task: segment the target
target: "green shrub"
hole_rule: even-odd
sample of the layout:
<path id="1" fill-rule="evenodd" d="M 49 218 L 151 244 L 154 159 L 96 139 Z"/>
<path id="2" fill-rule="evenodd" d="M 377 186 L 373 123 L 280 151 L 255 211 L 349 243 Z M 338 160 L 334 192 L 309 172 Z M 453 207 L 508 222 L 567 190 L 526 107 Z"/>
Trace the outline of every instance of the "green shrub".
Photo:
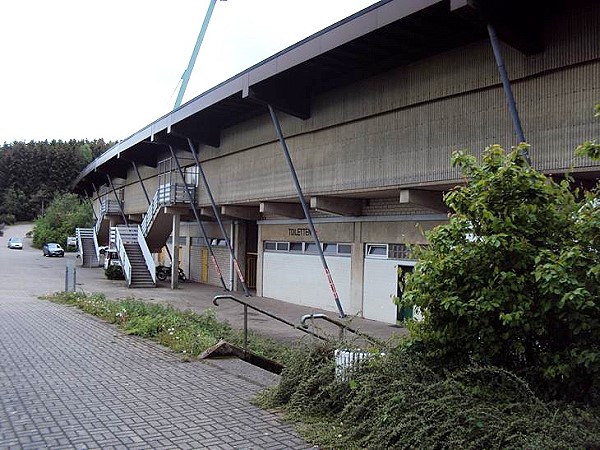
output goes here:
<path id="1" fill-rule="evenodd" d="M 122 267 L 119 265 L 109 265 L 105 270 L 105 275 L 108 279 L 113 280 L 121 280 L 125 279 L 125 278 Z"/>
<path id="2" fill-rule="evenodd" d="M 382 357 L 373 357 L 346 382 L 335 379 L 331 348 L 320 347 L 297 353 L 294 362 L 284 370 L 280 384 L 257 399 L 263 407 L 284 407 L 289 418 L 303 421 L 299 429 L 304 438 L 324 449 L 412 449 L 565 448 L 595 448 L 600 445 L 600 421 L 597 413 L 565 403 L 543 401 L 535 395 L 523 379 L 503 369 L 491 367 L 471 367 L 442 374 L 431 367 L 409 348 L 398 347 Z"/>
<path id="3" fill-rule="evenodd" d="M 35 220 L 33 245 L 40 249 L 45 242 L 56 242 L 66 247 L 66 241 L 68 236 L 75 236 L 75 228 L 89 228 L 93 223 L 91 203 L 87 200 L 83 200 L 74 194 L 67 193 L 56 196 L 52 201 L 45 211 L 44 215 Z"/>
<path id="4" fill-rule="evenodd" d="M 600 372 L 600 201 L 597 190 L 584 195 L 565 180 L 557 182 L 528 166 L 519 147 L 507 154 L 498 146 L 491 146 L 484 152 L 482 164 L 477 164 L 473 157 L 457 152 L 453 162 L 461 167 L 469 181 L 446 195 L 445 199 L 452 212 L 449 224 L 436 228 L 428 235 L 429 247 L 421 252 L 413 274 L 408 276 L 402 301 L 404 305 L 416 304 L 424 311 L 425 321 L 412 327 L 412 341 L 433 363 L 442 368 L 458 368 L 474 364 L 498 366 L 520 374 L 549 397 L 589 401 Z"/>

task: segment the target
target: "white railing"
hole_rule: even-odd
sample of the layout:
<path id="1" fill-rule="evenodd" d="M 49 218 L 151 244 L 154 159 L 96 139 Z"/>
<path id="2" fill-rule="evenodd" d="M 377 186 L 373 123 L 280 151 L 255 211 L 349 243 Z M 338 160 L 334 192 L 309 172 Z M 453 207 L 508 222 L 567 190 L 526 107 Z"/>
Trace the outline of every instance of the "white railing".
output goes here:
<path id="1" fill-rule="evenodd" d="M 82 238 L 89 237 L 93 238 L 95 255 L 100 266 L 100 251 L 95 230 L 96 229 L 90 228 L 76 228 L 77 248 L 77 253 L 83 265 L 84 258 Z"/>
<path id="2" fill-rule="evenodd" d="M 95 248 L 96 257 L 98 262 L 98 266 L 100 266 L 100 250 L 98 242 L 96 233 L 94 232 L 92 232 L 93 239 Z"/>
<path id="3" fill-rule="evenodd" d="M 170 205 L 176 203 L 191 203 L 188 196 L 185 185 L 177 184 L 167 184 L 159 186 L 150 204 L 141 224 L 142 235 L 147 236 L 157 211 L 161 206 Z M 193 186 L 188 186 L 193 199 L 195 198 L 196 192 L 196 188 Z"/>
<path id="4" fill-rule="evenodd" d="M 363 366 L 367 360 L 375 356 L 384 356 L 384 353 L 376 354 L 359 350 L 336 349 L 334 355 L 336 364 L 335 371 L 336 380 L 346 382 L 350 380 L 353 374 Z"/>
<path id="5" fill-rule="evenodd" d="M 83 248 L 82 244 L 80 228 L 76 228 L 77 248 L 77 256 L 80 260 L 83 265 Z"/>
<path id="6" fill-rule="evenodd" d="M 121 209 L 118 202 L 115 200 L 111 200 L 107 199 L 106 195 L 98 201 L 100 202 L 99 212 L 94 228 L 96 235 L 99 232 L 103 221 L 106 214 L 121 214 Z"/>
<path id="7" fill-rule="evenodd" d="M 100 207 L 99 213 L 95 222 L 94 227 L 95 234 L 98 234 L 100 230 L 102 223 L 102 222 L 104 219 L 104 213 L 102 213 L 102 207 Z"/>
<path id="8" fill-rule="evenodd" d="M 148 247 L 145 239 L 142 233 L 140 226 L 137 226 L 137 240 L 145 260 L 146 266 L 152 277 L 153 283 L 156 283 L 156 272 L 155 263 L 151 253 Z"/>
<path id="9" fill-rule="evenodd" d="M 150 204 L 147 211 L 141 224 L 141 229 L 143 236 L 147 235 L 149 230 L 155 214 L 160 205 L 159 200 L 161 189 L 159 188 L 156 192 L 151 203 Z"/>
<path id="10" fill-rule="evenodd" d="M 115 244 L 115 248 L 118 252 L 121 265 L 125 278 L 128 284 L 128 286 L 131 285 L 131 278 L 132 269 L 131 264 L 126 253 L 124 244 L 128 242 L 129 237 L 125 236 L 122 237 L 117 227 L 114 227 Z"/>

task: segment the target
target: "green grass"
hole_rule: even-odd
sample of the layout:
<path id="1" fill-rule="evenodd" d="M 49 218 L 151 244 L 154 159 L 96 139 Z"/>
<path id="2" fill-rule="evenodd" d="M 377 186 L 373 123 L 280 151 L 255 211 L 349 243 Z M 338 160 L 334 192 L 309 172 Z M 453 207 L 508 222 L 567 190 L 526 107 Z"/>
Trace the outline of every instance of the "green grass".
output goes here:
<path id="1" fill-rule="evenodd" d="M 232 328 L 228 323 L 218 321 L 214 310 L 210 309 L 200 313 L 178 310 L 170 306 L 148 303 L 132 298 L 107 300 L 103 294 L 63 293 L 56 293 L 42 298 L 53 302 L 73 306 L 119 326 L 125 333 L 151 339 L 188 358 L 197 356 L 223 339 L 235 345 L 243 346 L 243 332 Z M 290 358 L 291 349 L 286 345 L 264 336 L 249 332 L 248 348 L 255 353 L 282 364 Z"/>

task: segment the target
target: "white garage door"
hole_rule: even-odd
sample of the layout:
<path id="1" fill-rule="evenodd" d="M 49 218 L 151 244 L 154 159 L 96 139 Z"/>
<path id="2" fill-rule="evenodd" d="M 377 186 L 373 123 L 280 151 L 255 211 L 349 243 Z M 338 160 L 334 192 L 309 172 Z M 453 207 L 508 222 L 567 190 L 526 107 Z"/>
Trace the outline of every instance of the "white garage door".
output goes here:
<path id="1" fill-rule="evenodd" d="M 363 313 L 365 318 L 395 324 L 396 322 L 397 308 L 393 301 L 393 297 L 397 295 L 398 283 L 398 279 L 397 270 L 399 262 L 395 260 L 381 259 L 365 259 L 364 267 Z"/>
<path id="2" fill-rule="evenodd" d="M 301 305 L 314 307 L 330 311 L 338 311 L 321 263 L 320 256 L 313 255 L 270 252 L 263 252 L 263 296 Z M 326 256 L 326 260 L 336 287 L 337 292 L 342 304 L 350 301 L 351 258 L 339 256 Z"/>

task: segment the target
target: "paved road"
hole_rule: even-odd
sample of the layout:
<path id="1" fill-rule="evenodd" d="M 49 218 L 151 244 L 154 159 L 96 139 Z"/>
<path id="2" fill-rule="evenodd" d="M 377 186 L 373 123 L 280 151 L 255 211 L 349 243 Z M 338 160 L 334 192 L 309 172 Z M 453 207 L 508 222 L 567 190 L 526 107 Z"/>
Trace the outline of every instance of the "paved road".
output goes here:
<path id="1" fill-rule="evenodd" d="M 64 284 L 65 258 L 44 258 L 39 250 L 31 249 L 26 240 L 24 251 L 6 249 L 6 240 L 12 235 L 21 236 L 27 229 L 18 226 L 10 228 L 0 240 L 0 261 L 2 268 L 2 281 L 0 285 L 0 449 L 29 449 L 50 448 L 63 449 L 163 448 L 260 449 L 311 448 L 300 439 L 289 425 L 283 424 L 278 416 L 250 405 L 249 399 L 262 388 L 253 383 L 202 362 L 183 362 L 177 356 L 154 343 L 123 334 L 116 328 L 75 309 L 37 299 L 38 295 L 62 290 Z"/>

